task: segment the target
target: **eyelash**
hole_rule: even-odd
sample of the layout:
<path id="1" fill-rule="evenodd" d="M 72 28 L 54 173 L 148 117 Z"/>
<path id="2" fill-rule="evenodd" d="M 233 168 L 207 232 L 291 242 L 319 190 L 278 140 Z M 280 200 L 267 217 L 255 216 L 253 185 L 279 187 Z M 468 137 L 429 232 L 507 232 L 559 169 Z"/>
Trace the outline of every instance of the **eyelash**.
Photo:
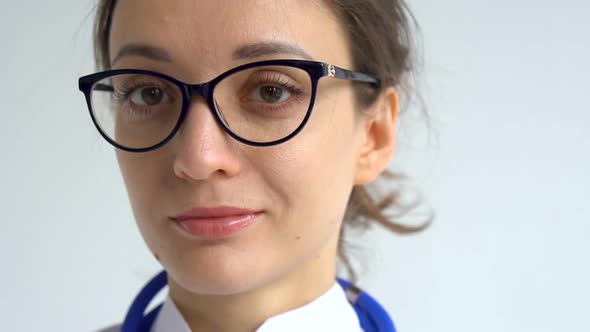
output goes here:
<path id="1" fill-rule="evenodd" d="M 303 90 L 299 88 L 295 85 L 284 79 L 279 75 L 274 74 L 276 75 L 266 77 L 262 79 L 258 82 L 255 84 L 261 85 L 265 84 L 272 85 L 278 85 L 283 88 L 287 89 L 290 93 L 298 94 L 302 94 Z"/>
<path id="2" fill-rule="evenodd" d="M 257 82 L 253 84 L 256 88 L 265 85 L 275 85 L 280 87 L 284 89 L 291 94 L 291 98 L 299 98 L 304 95 L 304 90 L 277 74 L 268 75 Z M 265 107 L 269 108 L 269 111 L 275 111 L 283 109 L 285 106 L 283 102 L 279 105 L 267 104 Z"/>
<path id="3" fill-rule="evenodd" d="M 113 99 L 115 103 L 119 104 L 123 104 L 128 101 L 131 94 L 138 89 L 146 87 L 150 87 L 160 89 L 165 93 L 168 94 L 169 98 L 173 98 L 171 93 L 169 93 L 169 88 L 164 85 L 163 84 L 151 81 L 151 82 L 146 81 L 144 82 L 139 81 L 131 82 L 125 81 L 127 82 L 122 83 L 120 87 L 114 90 L 113 95 Z M 133 115 L 148 115 L 154 110 L 150 109 L 153 107 L 147 107 L 139 105 L 135 105 L 127 108 L 129 113 Z"/>
<path id="4" fill-rule="evenodd" d="M 166 86 L 153 82 L 134 82 L 130 83 L 125 81 L 119 88 L 114 90 L 114 98 L 116 102 L 126 101 L 129 97 L 131 93 L 140 88 L 149 87 L 160 89 L 166 93 L 168 93 L 167 90 L 170 90 Z"/>

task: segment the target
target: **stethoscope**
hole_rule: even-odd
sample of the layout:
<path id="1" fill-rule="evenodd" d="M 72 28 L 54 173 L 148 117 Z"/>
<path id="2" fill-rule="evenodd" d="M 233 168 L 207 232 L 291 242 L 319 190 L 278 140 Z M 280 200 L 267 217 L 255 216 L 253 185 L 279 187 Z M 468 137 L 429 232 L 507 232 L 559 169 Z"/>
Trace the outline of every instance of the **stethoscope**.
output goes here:
<path id="1" fill-rule="evenodd" d="M 345 290 L 348 299 L 358 316 L 362 329 L 366 332 L 396 332 L 392 319 L 381 305 L 369 295 L 347 281 L 337 277 L 338 284 Z M 146 284 L 131 304 L 121 328 L 121 332 L 149 332 L 153 323 L 162 305 L 161 303 L 144 316 L 144 313 L 150 303 L 159 292 L 163 288 L 167 285 L 167 276 L 166 271 L 162 271 Z"/>

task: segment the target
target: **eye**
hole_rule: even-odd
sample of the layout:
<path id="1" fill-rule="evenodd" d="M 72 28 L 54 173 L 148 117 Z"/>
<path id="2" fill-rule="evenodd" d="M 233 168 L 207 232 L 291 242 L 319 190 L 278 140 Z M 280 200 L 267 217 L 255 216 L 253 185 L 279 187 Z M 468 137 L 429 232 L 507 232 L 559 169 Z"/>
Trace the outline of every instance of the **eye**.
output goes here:
<path id="1" fill-rule="evenodd" d="M 267 103 L 278 103 L 283 101 L 289 98 L 290 93 L 286 91 L 283 87 L 267 85 L 268 86 L 262 86 L 258 88 L 255 92 L 255 99 L 263 101 Z"/>
<path id="2" fill-rule="evenodd" d="M 133 91 L 130 95 L 130 101 L 134 104 L 140 106 L 155 106 L 164 103 L 168 102 L 169 97 L 162 89 L 155 87 L 142 87 Z"/>

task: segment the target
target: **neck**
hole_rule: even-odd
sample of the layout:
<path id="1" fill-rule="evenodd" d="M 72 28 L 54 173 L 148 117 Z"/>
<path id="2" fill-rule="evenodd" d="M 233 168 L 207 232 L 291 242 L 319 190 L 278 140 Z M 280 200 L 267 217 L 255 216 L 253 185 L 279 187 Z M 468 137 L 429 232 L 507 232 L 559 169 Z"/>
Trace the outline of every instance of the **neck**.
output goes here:
<path id="1" fill-rule="evenodd" d="M 190 328 L 192 332 L 211 331 L 230 331 L 251 332 L 256 331 L 268 318 L 303 306 L 318 298 L 332 287 L 335 281 L 337 237 L 318 254 L 312 257 L 301 266 L 286 275 L 263 286 L 242 293 L 227 295 L 210 295 L 196 294 L 182 288 L 169 277 L 169 294 Z"/>

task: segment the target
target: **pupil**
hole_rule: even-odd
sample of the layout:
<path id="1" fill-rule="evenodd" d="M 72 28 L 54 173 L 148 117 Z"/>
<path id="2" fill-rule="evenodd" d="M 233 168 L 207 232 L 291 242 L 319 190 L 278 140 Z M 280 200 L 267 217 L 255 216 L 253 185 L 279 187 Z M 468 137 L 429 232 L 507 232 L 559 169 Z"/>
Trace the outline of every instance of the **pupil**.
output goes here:
<path id="1" fill-rule="evenodd" d="M 148 105 L 155 105 L 159 103 L 162 99 L 162 93 L 160 89 L 156 88 L 150 88 L 148 89 L 143 89 L 141 93 L 143 101 Z"/>
<path id="2" fill-rule="evenodd" d="M 281 88 L 273 86 L 266 86 L 264 87 L 263 87 L 261 92 L 261 96 L 265 101 L 270 102 L 277 102 L 281 98 L 283 91 Z"/>

